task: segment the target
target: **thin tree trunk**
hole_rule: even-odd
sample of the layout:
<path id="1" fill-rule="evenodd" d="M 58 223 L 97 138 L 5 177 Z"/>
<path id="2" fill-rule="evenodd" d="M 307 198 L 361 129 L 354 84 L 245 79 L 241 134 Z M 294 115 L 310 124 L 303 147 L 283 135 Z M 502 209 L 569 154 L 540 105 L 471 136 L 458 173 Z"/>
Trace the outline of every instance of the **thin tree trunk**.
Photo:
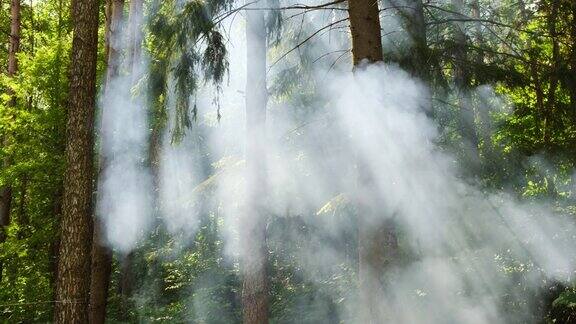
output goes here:
<path id="1" fill-rule="evenodd" d="M 363 197 L 355 197 L 359 210 L 358 225 L 359 281 L 360 299 L 359 307 L 361 323 L 381 323 L 385 317 L 381 303 L 384 295 L 382 279 L 384 271 L 395 261 L 398 249 L 395 225 L 391 220 L 385 220 L 379 217 L 375 204 L 377 200 L 374 196 L 375 190 L 369 173 L 362 161 L 358 159 L 357 163 L 358 175 L 358 192 L 364 193 Z M 356 68 L 364 61 L 371 62 L 383 61 L 378 3 L 372 0 L 350 0 L 348 4 L 348 9 L 352 41 L 353 62 Z"/>
<path id="2" fill-rule="evenodd" d="M 469 145 L 471 150 L 467 157 L 466 164 L 475 164 L 478 162 L 479 154 L 478 150 L 479 140 L 476 129 L 475 116 L 475 111 L 470 99 L 471 75 L 469 69 L 469 65 L 467 49 L 468 39 L 465 30 L 465 26 L 463 22 L 456 22 L 454 28 L 454 40 L 455 44 L 454 49 L 453 72 L 455 91 L 460 109 L 459 124 L 460 134 L 464 143 Z M 461 0 L 451 0 L 455 11 L 461 12 L 464 8 L 464 2 Z"/>
<path id="3" fill-rule="evenodd" d="M 29 219 L 26 211 L 28 186 L 29 179 L 27 175 L 24 174 L 21 181 L 19 202 L 17 210 L 18 210 L 18 223 L 21 228 L 21 236 L 23 231 L 26 231 L 26 228 L 29 224 Z"/>
<path id="4" fill-rule="evenodd" d="M 10 41 L 8 63 L 8 76 L 13 77 L 16 73 L 18 69 L 17 53 L 18 53 L 20 46 L 21 13 L 21 9 L 20 0 L 11 0 L 11 26 Z"/>
<path id="5" fill-rule="evenodd" d="M 572 19 L 570 31 L 571 45 L 570 59 L 571 75 L 571 82 L 568 84 L 569 88 L 570 98 L 570 103 L 572 114 L 573 119 L 576 120 L 576 2 L 571 2 L 570 5 L 571 7 Z"/>
<path id="6" fill-rule="evenodd" d="M 8 77 L 13 77 L 16 75 L 18 68 L 17 54 L 19 51 L 20 45 L 21 11 L 20 0 L 11 0 L 11 22 L 9 42 L 8 65 L 7 73 Z M 12 188 L 10 184 L 8 184 L 0 188 L 0 243 L 4 242 L 7 236 L 6 229 L 9 226 L 11 219 L 10 215 L 12 202 Z M 14 107 L 16 103 L 16 98 L 13 96 L 9 103 L 10 106 Z M 5 159 L 2 163 L 4 168 L 8 167 L 10 163 L 9 159 Z M 8 136 L 5 136 L 2 140 L 4 146 L 9 144 Z M 0 261 L 0 282 L 2 279 L 3 266 Z M 8 91 L 13 94 L 12 90 Z"/>
<path id="7" fill-rule="evenodd" d="M 124 255 L 120 259 L 120 275 L 118 288 L 118 292 L 120 296 L 121 300 L 120 314 L 120 318 L 125 321 L 129 321 L 130 298 L 132 295 L 134 288 L 133 286 L 134 282 L 133 273 L 133 269 L 134 251 Z"/>
<path id="8" fill-rule="evenodd" d="M 246 129 L 247 133 L 246 152 L 246 176 L 247 194 L 246 211 L 242 218 L 243 248 L 242 255 L 242 272 L 243 284 L 242 299 L 244 323 L 255 324 L 264 324 L 269 322 L 268 299 L 268 277 L 267 270 L 268 252 L 266 240 L 266 170 L 265 133 L 267 99 L 266 78 L 266 34 L 264 12 L 260 10 L 249 10 L 246 15 L 247 64 L 246 105 Z"/>
<path id="9" fill-rule="evenodd" d="M 474 24 L 474 30 L 476 38 L 476 42 L 479 44 L 484 44 L 484 38 L 482 32 L 482 23 L 480 22 L 481 16 L 481 10 L 480 5 L 478 0 L 473 0 L 471 6 L 471 14 L 472 18 L 478 20 Z M 476 64 L 479 66 L 484 64 L 485 57 L 485 53 L 480 49 L 476 59 Z M 478 81 L 478 75 L 475 75 L 476 80 L 476 84 L 484 82 Z"/>
<path id="10" fill-rule="evenodd" d="M 58 275 L 58 260 L 61 232 L 57 231 L 54 239 L 50 245 L 50 254 L 49 265 L 50 271 L 52 275 L 51 279 L 52 295 L 52 300 L 56 300 L 56 282 Z M 54 222 L 56 224 L 60 224 L 61 217 L 62 211 L 62 202 L 63 186 L 64 185 L 60 184 L 54 196 L 53 201 L 53 215 L 55 219 Z"/>
<path id="11" fill-rule="evenodd" d="M 406 58 L 402 60 L 401 66 L 409 72 L 413 76 L 421 79 L 426 82 L 430 82 L 430 72 L 429 51 L 427 41 L 427 32 L 424 11 L 424 6 L 422 0 L 409 0 L 405 1 L 393 0 L 389 0 L 390 4 L 395 8 L 402 18 L 405 29 L 413 44 Z"/>
<path id="12" fill-rule="evenodd" d="M 110 45 L 111 30 L 113 10 L 113 0 L 105 0 L 105 23 L 104 32 L 105 42 L 104 53 L 105 59 L 107 63 L 107 70 L 109 67 Z M 107 83 L 107 77 L 105 77 L 103 81 L 103 88 L 106 89 Z"/>
<path id="13" fill-rule="evenodd" d="M 558 87 L 560 76 L 560 68 L 561 60 L 559 39 L 558 41 L 557 21 L 559 8 L 559 1 L 551 1 L 551 11 L 548 17 L 548 30 L 552 43 L 552 70 L 550 74 L 550 79 L 546 103 L 543 114 L 544 120 L 543 133 L 543 141 L 545 145 L 549 144 L 551 136 L 551 129 L 553 129 L 552 120 L 556 103 L 556 92 Z"/>
<path id="14" fill-rule="evenodd" d="M 93 163 L 93 140 L 96 87 L 96 69 L 98 37 L 99 0 L 72 0 L 73 35 L 70 74 L 70 87 L 67 126 L 66 161 L 61 227 L 61 238 L 58 265 L 58 274 L 56 292 L 57 299 L 54 316 L 55 323 L 87 323 L 89 318 L 89 300 L 92 230 Z"/>
<path id="15" fill-rule="evenodd" d="M 105 322 L 107 301 L 112 267 L 112 251 L 106 244 L 104 226 L 99 218 L 95 216 L 93 237 L 91 275 L 90 298 L 90 323 L 95 324 L 101 324 Z M 112 80 L 118 76 L 119 72 L 121 32 L 120 28 L 122 24 L 124 8 L 124 0 L 107 0 L 107 30 L 106 39 L 107 69 L 105 81 L 105 93 L 111 85 Z M 100 157 L 99 175 L 104 170 L 106 162 L 105 156 L 101 152 Z"/>
<path id="16" fill-rule="evenodd" d="M 141 51 L 143 39 L 143 9 L 144 4 L 143 0 L 131 0 L 130 4 L 127 30 L 128 40 L 127 57 L 126 66 L 130 74 L 131 82 L 131 86 L 135 86 L 142 72 L 140 67 L 141 55 Z M 127 308 L 129 300 L 134 289 L 133 286 L 133 265 L 134 253 L 132 252 L 120 257 L 120 276 L 119 291 L 122 302 L 122 307 L 121 314 L 127 318 L 128 314 Z"/>
<path id="17" fill-rule="evenodd" d="M 131 0 L 130 3 L 128 27 L 128 40 L 129 44 L 128 51 L 128 68 L 131 72 L 134 80 L 140 72 L 139 67 L 141 55 L 141 49 L 143 37 L 142 27 L 143 17 L 143 0 Z"/>
<path id="18" fill-rule="evenodd" d="M 110 248 L 105 245 L 104 232 L 103 224 L 96 219 L 93 236 L 94 243 L 92 249 L 90 299 L 90 323 L 105 323 L 107 301 L 112 265 L 112 252 Z"/>

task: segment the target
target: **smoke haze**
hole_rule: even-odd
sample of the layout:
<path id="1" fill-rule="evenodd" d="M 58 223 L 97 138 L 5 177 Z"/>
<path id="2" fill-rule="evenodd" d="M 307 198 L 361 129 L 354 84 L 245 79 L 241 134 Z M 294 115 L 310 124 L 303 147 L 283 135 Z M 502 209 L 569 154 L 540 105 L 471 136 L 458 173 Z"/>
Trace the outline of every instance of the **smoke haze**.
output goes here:
<path id="1" fill-rule="evenodd" d="M 303 280 L 317 287 L 314 298 L 302 300 L 305 309 L 314 310 L 326 321 L 361 322 L 354 273 L 357 256 L 355 248 L 357 217 L 370 217 L 358 213 L 353 203 L 358 196 L 376 210 L 367 222 L 393 221 L 399 231 L 401 261 L 386 273 L 384 294 L 378 299 L 387 323 L 519 323 L 532 321 L 539 292 L 551 282 L 569 282 L 574 272 L 575 253 L 574 222 L 546 203 L 524 202 L 511 192 L 484 188 L 466 176 L 456 156 L 438 145 L 440 133 L 437 123 L 430 118 L 431 95 L 425 85 L 394 65 L 378 64 L 363 67 L 351 72 L 345 59 L 331 68 L 330 62 L 321 64 L 302 78 L 311 79 L 295 86 L 296 97 L 307 91 L 310 100 L 290 100 L 284 96 L 271 96 L 268 105 L 266 152 L 268 190 L 262 199 L 267 202 L 268 244 L 277 265 L 292 262 Z M 179 239 L 192 241 L 204 214 L 216 215 L 227 262 L 235 262 L 243 251 L 239 219 L 245 204 L 246 188 L 244 155 L 246 130 L 244 101 L 246 54 L 243 20 L 238 19 L 230 24 L 230 79 L 218 97 L 224 117 L 217 123 L 212 100 L 214 89 L 208 86 L 190 98 L 200 109 L 199 119 L 179 144 L 171 143 L 171 131 L 174 121 L 174 99 L 167 99 L 168 124 L 161 140 L 157 215 L 172 234 L 183 234 Z M 123 76 L 112 82 L 111 89 L 102 99 L 101 146 L 106 160 L 100 183 L 98 214 L 105 221 L 109 244 L 123 253 L 135 249 L 153 223 L 155 194 L 152 174 L 147 164 L 149 132 L 145 100 L 131 95 L 130 80 Z M 327 34 L 320 37 L 312 52 L 339 50 L 342 45 Z M 357 181 L 359 169 L 371 179 L 371 189 L 367 192 Z M 190 305 L 201 313 L 205 296 L 196 293 Z M 498 103 L 490 87 L 478 88 L 479 93 Z M 286 65 L 281 64 L 270 71 L 270 79 L 285 69 Z M 302 322 L 296 317 L 285 316 L 283 322 Z M 216 285 L 218 280 L 208 277 L 205 281 Z M 519 308 L 514 312 L 508 311 L 511 304 Z"/>

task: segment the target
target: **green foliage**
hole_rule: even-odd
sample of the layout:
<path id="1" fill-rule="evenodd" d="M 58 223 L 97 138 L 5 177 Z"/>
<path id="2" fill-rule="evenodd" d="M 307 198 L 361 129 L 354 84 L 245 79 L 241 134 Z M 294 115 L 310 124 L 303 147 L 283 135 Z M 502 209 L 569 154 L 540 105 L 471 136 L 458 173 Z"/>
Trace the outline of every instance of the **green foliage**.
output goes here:
<path id="1" fill-rule="evenodd" d="M 231 7 L 232 1 L 226 0 L 218 0 L 204 1 L 195 0 L 182 3 L 178 1 L 155 1 L 152 5 L 152 15 L 149 29 L 152 51 L 160 59 L 168 61 L 168 63 L 161 63 L 150 71 L 161 75 L 151 75 L 156 96 L 164 98 L 170 94 L 169 83 L 174 78 L 174 90 L 176 105 L 175 122 L 173 126 L 173 141 L 177 142 L 181 140 L 185 133 L 186 129 L 192 126 L 191 119 L 196 120 L 198 113 L 196 103 L 190 110 L 190 99 L 194 97 L 199 85 L 199 74 L 203 76 L 204 81 L 210 81 L 217 87 L 221 84 L 228 69 L 227 55 L 224 38 L 219 29 L 218 14 Z M 218 117 L 220 112 L 218 108 Z"/>
<path id="2" fill-rule="evenodd" d="M 527 201 L 547 200 L 567 217 L 575 217 L 573 168 L 576 163 L 576 48 L 574 1 L 479 1 L 480 18 L 461 21 L 454 18 L 473 18 L 472 1 L 465 1 L 462 9 L 446 3 L 426 1 L 426 80 L 432 91 L 433 116 L 440 126 L 439 148 L 455 152 L 463 169 L 487 190 L 508 189 Z M 23 2 L 22 15 L 23 27 L 18 76 L 0 76 L 0 138 L 0 160 L 10 162 L 0 169 L 0 184 L 13 187 L 12 219 L 5 242 L 0 243 L 0 261 L 3 265 L 0 286 L 0 322 L 46 322 L 52 319 L 55 260 L 64 159 L 66 106 L 71 26 L 68 15 L 68 2 L 57 0 Z M 226 258 L 220 233 L 222 222 L 217 213 L 219 206 L 210 206 L 203 211 L 200 229 L 188 245 L 182 237 L 172 236 L 160 225 L 133 255 L 132 273 L 134 293 L 126 296 L 118 291 L 125 274 L 115 259 L 108 311 L 110 322 L 175 322 L 228 323 L 241 321 L 239 264 Z M 151 61 L 145 78 L 153 131 L 159 134 L 167 124 L 169 97 L 175 100 L 176 112 L 172 132 L 173 141 L 179 142 L 199 115 L 194 96 L 204 84 L 216 87 L 216 98 L 228 71 L 227 38 L 222 23 L 234 4 L 232 0 L 148 1 L 148 24 L 144 42 Z M 300 216 L 278 217 L 269 223 L 271 313 L 275 323 L 333 323 L 347 320 L 343 304 L 351 299 L 356 283 L 356 233 L 341 232 L 339 237 L 321 237 L 351 258 L 324 271 L 306 274 L 300 265 L 314 260 L 302 260 L 300 251 L 318 248 L 314 239 L 326 224 L 335 220 L 354 226 L 353 213 L 342 193 L 331 193 L 322 209 L 307 211 L 315 218 L 311 223 L 303 222 Z M 290 144 L 331 125 L 319 122 L 331 117 L 315 104 L 320 95 L 316 84 L 324 81 L 317 70 L 349 69 L 348 33 L 338 33 L 330 40 L 343 45 L 340 51 L 326 54 L 320 43 L 302 42 L 319 28 L 310 17 L 295 19 L 283 16 L 284 10 L 269 10 L 266 15 L 269 55 L 273 67 L 270 80 L 270 115 L 287 115 L 303 125 L 289 133 Z M 415 64 L 411 38 L 391 37 L 400 31 L 385 30 L 386 59 L 409 68 Z M 574 321 L 576 294 L 572 287 L 555 291 L 548 318 L 557 323 Z M 495 256 L 504 276 L 523 277 L 534 265 L 527 260 L 513 260 L 504 252 Z M 453 85 L 458 65 L 455 56 L 462 45 L 466 48 L 465 66 L 469 79 L 463 94 Z M 222 170 L 215 165 L 196 188 L 207 201 L 212 195 L 212 185 Z M 471 129 L 462 130 L 463 96 L 473 111 Z M 0 25 L 9 26 L 8 2 L 1 2 Z M 460 45 L 455 36 L 456 27 L 464 27 L 465 43 Z M 280 9 L 284 1 L 265 1 L 267 8 Z M 103 51 L 99 50 L 99 76 L 105 69 Z M 330 13 L 336 21 L 345 16 L 345 9 Z M 0 53 L 0 66 L 7 66 L 7 51 Z M 552 4 L 559 4 L 556 18 L 552 20 Z M 235 160 L 231 168 L 242 168 L 244 162 Z M 405 18 L 387 9 L 382 14 Z M 2 47 L 7 48 L 7 37 L 2 38 Z M 294 163 L 305 174 L 307 167 Z M 295 108 L 286 112 L 284 102 Z M 104 35 L 102 14 L 100 40 Z M 518 305 L 507 305 L 513 313 Z M 345 22 L 333 28 L 347 27 Z M 558 35 L 550 35 L 554 27 Z"/>
<path id="3" fill-rule="evenodd" d="M 43 1 L 34 5 L 34 25 L 24 24 L 22 42 L 24 51 L 18 54 L 19 68 L 18 75 L 12 79 L 3 76 L 0 86 L 4 91 L 0 108 L 0 136 L 6 139 L 0 150 L 0 157 L 9 161 L 8 167 L 0 169 L 0 183 L 10 185 L 13 191 L 12 210 L 12 221 L 8 229 L 7 240 L 0 244 L 0 260 L 3 264 L 2 277 L 0 284 L 0 321 L 15 322 L 46 322 L 52 317 L 55 259 L 59 203 L 61 191 L 64 154 L 66 100 L 68 85 L 67 68 L 69 64 L 68 53 L 70 48 L 69 23 L 66 13 L 58 1 Z M 32 9 L 27 4 L 23 4 L 22 21 L 31 21 Z"/>

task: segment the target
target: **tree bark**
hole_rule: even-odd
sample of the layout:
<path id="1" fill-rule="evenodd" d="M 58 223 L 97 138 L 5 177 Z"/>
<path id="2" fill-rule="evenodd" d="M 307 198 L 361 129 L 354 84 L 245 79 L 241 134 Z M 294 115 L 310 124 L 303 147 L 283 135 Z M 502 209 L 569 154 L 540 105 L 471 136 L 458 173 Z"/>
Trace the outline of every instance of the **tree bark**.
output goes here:
<path id="1" fill-rule="evenodd" d="M 352 41 L 353 64 L 356 66 L 360 65 L 364 60 L 370 63 L 381 61 L 383 60 L 383 54 L 381 38 L 380 23 L 377 1 L 369 0 L 350 0 L 348 3 L 348 11 L 350 23 L 350 29 Z"/>
<path id="2" fill-rule="evenodd" d="M 66 160 L 61 227 L 61 238 L 58 265 L 58 272 L 54 318 L 55 323 L 87 323 L 89 318 L 89 297 L 92 233 L 93 158 L 93 140 L 96 87 L 96 72 L 99 4 L 99 0 L 72 0 L 73 35 L 70 74 L 70 87 L 67 126 Z"/>
<path id="3" fill-rule="evenodd" d="M 20 45 L 21 11 L 20 0 L 11 0 L 11 22 L 9 42 L 8 65 L 7 73 L 8 77 L 13 77 L 16 75 L 18 68 L 17 54 L 19 51 Z M 0 243 L 5 242 L 7 234 L 6 230 L 9 225 L 11 220 L 12 188 L 10 184 L 6 184 L 0 188 Z M 16 98 L 13 96 L 9 103 L 10 107 L 14 107 L 16 103 Z M 9 167 L 10 161 L 6 158 L 2 163 L 4 168 Z M 3 145 L 9 145 L 8 136 L 6 136 L 2 139 Z M 0 261 L 0 282 L 2 279 L 3 266 Z M 9 89 L 9 93 L 13 95 L 13 91 Z"/>
<path id="4" fill-rule="evenodd" d="M 8 67 L 8 76 L 13 77 L 16 73 L 18 69 L 17 53 L 18 53 L 20 47 L 20 43 L 21 15 L 21 7 L 20 0 L 11 0 L 11 27 L 9 48 Z"/>
<path id="5" fill-rule="evenodd" d="M 244 323 L 257 324 L 264 324 L 269 322 L 268 300 L 268 276 L 267 271 L 268 251 L 266 241 L 266 172 L 265 131 L 267 99 L 266 78 L 266 32 L 264 12 L 260 10 L 248 10 L 246 15 L 247 63 L 246 106 L 246 129 L 247 133 L 246 152 L 246 174 L 247 196 L 246 209 L 241 221 L 243 237 L 241 258 L 243 263 L 242 272 L 243 284 L 242 299 Z"/>
<path id="6" fill-rule="evenodd" d="M 375 190 L 369 172 L 359 158 L 356 166 L 358 170 L 358 190 L 355 198 L 359 213 L 358 222 L 359 284 L 360 301 L 359 306 L 361 323 L 381 323 L 385 317 L 381 303 L 383 296 L 383 284 L 382 279 L 384 271 L 394 263 L 398 250 L 395 226 L 390 218 L 386 220 L 378 216 L 378 210 L 376 204 Z M 348 9 L 352 41 L 353 62 L 356 68 L 364 62 L 377 62 L 383 60 L 378 2 L 371 0 L 348 0 Z M 360 191 L 364 196 L 359 196 Z"/>
<path id="7" fill-rule="evenodd" d="M 106 245 L 105 238 L 105 232 L 104 225 L 98 217 L 95 216 L 93 237 L 91 275 L 90 298 L 90 323 L 95 324 L 101 324 L 105 323 L 107 301 L 112 267 L 112 250 Z M 118 76 L 121 57 L 120 47 L 121 37 L 121 30 L 124 8 L 124 0 L 109 0 L 107 3 L 107 27 L 106 42 L 107 68 L 105 82 L 105 92 L 107 91 L 107 87 L 111 85 L 112 80 Z M 104 170 L 106 161 L 104 154 L 100 153 L 100 159 L 99 174 Z"/>

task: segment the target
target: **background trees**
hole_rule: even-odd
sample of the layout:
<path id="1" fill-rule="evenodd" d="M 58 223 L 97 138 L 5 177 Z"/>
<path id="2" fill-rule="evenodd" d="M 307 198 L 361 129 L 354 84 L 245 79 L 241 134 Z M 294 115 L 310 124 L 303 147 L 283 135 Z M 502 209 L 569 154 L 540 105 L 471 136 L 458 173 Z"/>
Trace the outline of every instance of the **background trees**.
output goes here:
<path id="1" fill-rule="evenodd" d="M 355 66 L 363 59 L 397 64 L 430 87 L 430 115 L 440 127 L 439 148 L 456 154 L 463 176 L 487 190 L 506 188 L 525 201 L 548 201 L 564 214 L 572 218 L 576 104 L 576 4 L 566 0 L 503 1 L 465 0 L 443 1 L 380 1 L 376 3 L 368 1 L 316 1 L 302 6 L 288 1 L 252 3 L 252 11 L 233 1 L 186 2 L 170 1 L 132 1 L 129 8 L 140 8 L 142 15 L 130 14 L 122 1 L 110 1 L 108 8 L 91 0 L 87 9 L 75 5 L 75 15 L 70 20 L 67 0 L 19 1 L 1 3 L 0 26 L 15 37 L 4 37 L 0 63 L 10 68 L 3 74 L 0 113 L 1 159 L 6 162 L 0 173 L 0 186 L 12 189 L 10 209 L 0 214 L 4 233 L 0 245 L 0 318 L 9 322 L 48 321 L 53 318 L 85 320 L 86 304 L 61 303 L 68 298 L 86 300 L 87 256 L 91 226 L 89 204 L 93 194 L 91 126 L 96 83 L 104 89 L 114 74 L 119 57 L 141 57 L 150 64 L 134 81 L 131 94 L 145 93 L 150 103 L 151 154 L 149 163 L 158 167 L 163 133 L 168 132 L 175 145 L 185 137 L 219 132 L 217 120 L 228 112 L 217 110 L 229 102 L 208 110 L 195 95 L 213 83 L 220 95 L 226 84 L 227 55 L 243 34 L 229 32 L 232 17 L 256 17 L 259 30 L 264 19 L 269 48 L 258 47 L 260 60 L 268 61 L 267 85 L 268 107 L 266 111 L 272 122 L 282 114 L 302 123 L 303 127 L 289 131 L 288 142 L 298 148 L 304 137 L 326 135 L 331 127 L 318 102 L 322 94 L 317 92 L 325 70 L 350 70 L 350 57 Z M 190 191 L 203 194 L 201 218 L 191 241 L 184 244 L 159 221 L 133 253 L 129 274 L 121 269 L 118 257 L 102 261 L 111 269 L 107 317 L 132 321 L 160 319 L 172 320 L 239 321 L 242 313 L 241 273 L 236 262 L 228 260 L 222 232 L 222 208 L 233 205 L 233 201 L 215 202 L 213 184 L 223 172 L 233 172 L 235 164 L 214 153 L 200 138 L 197 150 L 204 178 Z M 375 229 L 374 240 L 363 241 L 354 230 L 340 232 L 337 238 L 323 236 L 321 242 L 330 242 L 348 258 L 325 273 L 315 273 L 316 282 L 309 281 L 298 259 L 298 250 L 320 244 L 312 239 L 324 234 L 325 214 L 354 225 L 354 210 L 337 191 L 323 205 L 296 212 L 273 210 L 265 228 L 251 238 L 260 243 L 265 231 L 268 248 L 261 252 L 268 255 L 268 286 L 270 319 L 310 322 L 347 320 L 337 300 L 353 298 L 341 292 L 356 289 L 354 279 L 364 266 L 362 251 L 370 241 L 385 241 L 374 248 L 393 247 L 374 252 L 375 264 L 391 249 L 398 249 L 394 263 L 413 258 L 402 249 L 402 232 L 394 240 Z M 538 317 L 548 316 L 561 321 L 571 315 L 572 290 L 555 286 L 550 296 L 541 296 Z M 130 27 L 132 50 L 117 53 L 111 40 L 121 21 Z M 98 267 L 92 266 L 93 283 L 102 304 L 108 280 L 104 270 L 102 280 L 95 280 Z M 132 282 L 134 295 L 120 294 L 120 288 L 127 277 Z M 176 123 L 168 124 L 170 99 L 175 99 Z M 105 42 L 96 43 L 96 32 L 109 37 L 107 55 Z M 141 37 L 133 33 L 140 25 L 144 31 Z M 304 175 L 313 167 L 305 166 L 301 171 Z M 104 307 L 98 310 L 101 322 Z"/>

